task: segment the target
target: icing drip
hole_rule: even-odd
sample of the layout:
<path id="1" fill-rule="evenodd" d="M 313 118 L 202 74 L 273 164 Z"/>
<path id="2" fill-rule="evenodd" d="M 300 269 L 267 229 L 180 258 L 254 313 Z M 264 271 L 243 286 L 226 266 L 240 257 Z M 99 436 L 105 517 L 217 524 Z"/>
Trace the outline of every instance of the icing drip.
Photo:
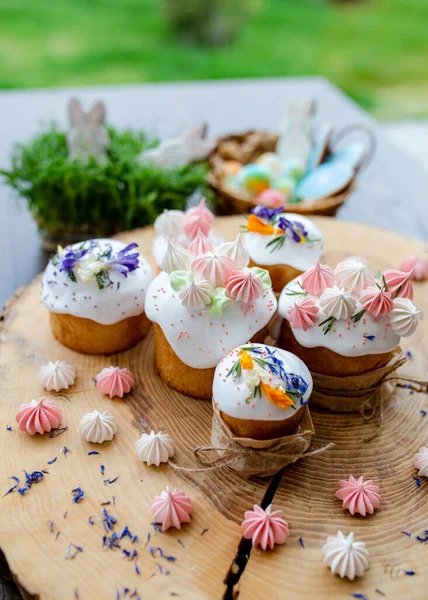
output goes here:
<path id="1" fill-rule="evenodd" d="M 361 261 L 355 258 L 351 258 L 338 263 L 334 270 L 335 278 L 339 286 L 349 291 L 359 293 L 366 287 L 375 285 L 375 279 L 369 268 Z"/>
<path id="2" fill-rule="evenodd" d="M 230 258 L 212 253 L 207 253 L 198 257 L 192 262 L 191 267 L 192 270 L 203 279 L 208 280 L 214 288 L 218 286 L 224 287 L 227 280 L 235 268 L 233 261 Z"/>
<path id="3" fill-rule="evenodd" d="M 275 544 L 280 545 L 285 543 L 289 533 L 288 523 L 283 519 L 283 510 L 272 511 L 272 503 L 265 510 L 258 505 L 254 505 L 252 510 L 244 512 L 244 520 L 241 525 L 245 539 L 251 539 L 253 548 L 259 546 L 264 550 L 268 548 L 273 549 Z"/>
<path id="4" fill-rule="evenodd" d="M 242 234 L 238 234 L 237 238 L 232 242 L 224 243 L 218 246 L 216 252 L 220 255 L 225 256 L 229 258 L 234 262 L 236 269 L 241 270 L 247 267 L 250 259 L 247 251 L 241 241 Z"/>
<path id="5" fill-rule="evenodd" d="M 357 513 L 364 517 L 368 514 L 373 514 L 375 510 L 380 507 L 381 499 L 379 487 L 370 480 L 364 481 L 363 476 L 356 479 L 351 475 L 348 480 L 339 480 L 340 489 L 335 494 L 337 498 L 343 501 L 343 508 L 348 509 L 353 516 Z"/>
<path id="6" fill-rule="evenodd" d="M 212 298 L 214 294 L 214 290 L 209 282 L 204 280 L 198 281 L 194 280 L 180 289 L 179 296 L 183 305 L 189 310 L 198 310 L 203 309 L 206 305 L 210 304 Z"/>
<path id="7" fill-rule="evenodd" d="M 99 412 L 97 409 L 92 412 L 86 413 L 81 420 L 79 428 L 81 434 L 88 442 L 97 443 L 101 443 L 112 440 L 117 430 L 116 418 L 108 413 L 108 411 Z"/>
<path id="8" fill-rule="evenodd" d="M 102 369 L 102 371 L 96 376 L 96 385 L 102 394 L 109 395 L 111 399 L 116 396 L 121 398 L 131 390 L 135 383 L 132 373 L 126 369 L 111 366 L 111 367 Z"/>
<path id="9" fill-rule="evenodd" d="M 163 259 L 162 268 L 165 272 L 169 274 L 175 271 L 182 270 L 187 270 L 190 268 L 190 264 L 191 258 L 190 254 L 187 250 L 176 245 L 168 238 L 166 252 Z"/>
<path id="10" fill-rule="evenodd" d="M 316 320 L 316 316 L 319 311 L 319 308 L 311 298 L 303 298 L 298 300 L 289 308 L 287 317 L 293 328 L 300 328 L 306 331 L 313 326 Z"/>
<path id="11" fill-rule="evenodd" d="M 360 300 L 364 310 L 375 317 L 386 316 L 393 309 L 393 303 L 391 299 L 391 293 L 386 291 L 383 287 L 379 289 L 377 286 L 371 286 L 364 290 L 361 295 Z"/>
<path id="12" fill-rule="evenodd" d="M 191 499 L 182 492 L 176 489 L 172 492 L 167 486 L 160 496 L 155 496 L 152 506 L 153 517 L 153 521 L 162 525 L 162 530 L 165 531 L 172 527 L 181 529 L 181 524 L 190 522 L 190 516 L 194 511 Z"/>
<path id="13" fill-rule="evenodd" d="M 205 254 L 205 253 L 214 251 L 214 244 L 206 237 L 201 229 L 198 229 L 198 233 L 193 241 L 189 246 L 188 250 L 192 257 L 195 257 L 201 254 Z"/>
<path id="14" fill-rule="evenodd" d="M 355 306 L 355 300 L 353 296 L 342 288 L 340 290 L 335 284 L 333 287 L 325 289 L 320 298 L 320 305 L 327 317 L 332 317 L 335 319 L 348 319 L 353 313 Z"/>
<path id="15" fill-rule="evenodd" d="M 226 289 L 229 297 L 236 300 L 236 301 L 245 303 L 252 302 L 263 295 L 264 290 L 262 281 L 250 271 L 244 271 L 234 270 L 226 282 Z"/>
<path id="16" fill-rule="evenodd" d="M 173 239 L 177 237 L 181 234 L 185 218 L 185 214 L 179 210 L 167 210 L 165 209 L 162 214 L 157 217 L 154 223 L 154 228 L 157 234 L 161 235 L 168 236 Z"/>
<path id="17" fill-rule="evenodd" d="M 413 334 L 416 329 L 421 316 L 421 311 L 417 310 L 411 300 L 407 298 L 396 298 L 393 302 L 393 307 L 389 316 L 392 330 L 398 335 L 403 337 L 407 337 Z"/>
<path id="18" fill-rule="evenodd" d="M 48 432 L 59 427 L 62 415 L 61 411 L 54 401 L 42 397 L 40 400 L 33 400 L 29 403 L 22 404 L 19 411 L 16 416 L 20 431 L 27 431 L 30 435 L 41 434 Z"/>
<path id="19" fill-rule="evenodd" d="M 354 540 L 354 533 L 350 533 L 346 538 L 340 530 L 335 537 L 327 537 L 327 542 L 323 545 L 322 550 L 324 554 L 324 563 L 329 566 L 333 574 L 337 574 L 342 578 L 346 577 L 351 580 L 354 580 L 356 576 L 362 576 L 369 566 L 369 553 L 364 542 L 358 542 Z"/>
<path id="20" fill-rule="evenodd" d="M 420 447 L 419 452 L 414 456 L 415 460 L 414 467 L 419 470 L 417 475 L 428 477 L 428 448 L 424 447 Z"/>
<path id="21" fill-rule="evenodd" d="M 301 282 L 304 289 L 311 294 L 320 295 L 324 290 L 333 286 L 334 284 L 334 274 L 332 269 L 328 265 L 323 265 L 318 261 L 315 265 L 304 273 L 301 278 Z"/>
<path id="22" fill-rule="evenodd" d="M 413 270 L 406 272 L 391 269 L 384 272 L 383 276 L 387 284 L 389 292 L 393 298 L 399 297 L 404 298 L 413 299 L 413 287 L 411 281 L 413 274 Z"/>
<path id="23" fill-rule="evenodd" d="M 160 432 L 156 433 L 152 430 L 150 434 L 143 433 L 135 445 L 138 458 L 149 466 L 154 465 L 158 466 L 162 463 L 167 463 L 169 459 L 174 455 L 174 445 L 172 439 L 168 434 Z"/>
<path id="24" fill-rule="evenodd" d="M 186 211 L 183 226 L 184 233 L 191 239 L 195 238 L 200 228 L 204 235 L 208 235 L 212 227 L 214 220 L 214 214 L 205 206 L 205 198 L 202 198 L 199 204 L 195 207 L 191 208 Z"/>
<path id="25" fill-rule="evenodd" d="M 48 364 L 41 367 L 38 375 L 38 379 L 41 385 L 49 391 L 54 390 L 57 392 L 63 389 L 68 389 L 70 385 L 73 385 L 75 380 L 76 375 L 75 368 L 70 364 L 65 361 L 56 360 L 54 364 L 50 360 Z"/>

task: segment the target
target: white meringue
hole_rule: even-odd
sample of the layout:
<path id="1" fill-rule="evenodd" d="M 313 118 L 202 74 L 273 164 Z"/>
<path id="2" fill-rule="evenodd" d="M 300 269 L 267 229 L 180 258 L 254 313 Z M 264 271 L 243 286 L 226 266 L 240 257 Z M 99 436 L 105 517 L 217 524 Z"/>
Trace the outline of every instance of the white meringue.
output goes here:
<path id="1" fill-rule="evenodd" d="M 179 210 L 169 210 L 165 209 L 157 218 L 154 223 L 154 228 L 156 232 L 160 235 L 170 236 L 171 238 L 175 238 L 179 236 L 182 232 L 185 218 L 184 212 Z"/>
<path id="2" fill-rule="evenodd" d="M 217 247 L 216 252 L 221 255 L 225 256 L 233 260 L 235 264 L 236 269 L 241 270 L 248 266 L 250 258 L 248 251 L 245 248 L 242 243 L 242 234 L 238 234 L 237 238 L 232 242 L 227 242 L 222 244 Z"/>
<path id="3" fill-rule="evenodd" d="M 50 360 L 48 364 L 41 367 L 38 375 L 38 379 L 41 385 L 49 391 L 54 390 L 57 392 L 63 389 L 67 389 L 75 383 L 76 373 L 74 366 L 64 361 L 57 360 L 55 363 Z"/>
<path id="4" fill-rule="evenodd" d="M 415 306 L 411 300 L 407 298 L 396 298 L 393 302 L 393 308 L 389 314 L 390 323 L 393 332 L 402 337 L 407 337 L 413 334 L 417 327 L 421 316 L 421 311 L 417 310 Z"/>
<path id="5" fill-rule="evenodd" d="M 163 259 L 162 266 L 163 271 L 169 274 L 174 271 L 181 270 L 190 270 L 191 257 L 189 252 L 185 249 L 175 245 L 168 237 L 167 244 L 167 248 Z"/>
<path id="6" fill-rule="evenodd" d="M 336 319 L 348 319 L 354 312 L 356 302 L 353 296 L 349 292 L 342 288 L 338 288 L 336 285 L 331 288 L 326 288 L 320 297 L 320 305 L 327 317 L 333 317 Z"/>
<path id="7" fill-rule="evenodd" d="M 375 279 L 372 272 L 366 264 L 357 258 L 352 257 L 341 262 L 339 262 L 334 270 L 336 280 L 340 287 L 342 287 L 348 291 L 360 293 L 366 287 L 375 285 Z"/>
<path id="8" fill-rule="evenodd" d="M 214 290 L 209 282 L 205 280 L 198 281 L 192 280 L 189 284 L 185 285 L 179 292 L 179 296 L 183 305 L 189 310 L 198 310 L 203 309 L 206 305 L 210 304 L 212 298 L 214 294 Z"/>
<path id="9" fill-rule="evenodd" d="M 360 542 L 354 541 L 354 532 L 350 533 L 346 538 L 340 530 L 334 537 L 328 537 L 326 543 L 321 547 L 324 554 L 324 563 L 330 567 L 332 573 L 340 575 L 341 578 L 346 577 L 351 580 L 354 580 L 355 576 L 362 576 L 369 566 L 369 553 L 364 542 Z"/>
<path id="10" fill-rule="evenodd" d="M 86 413 L 81 420 L 79 428 L 81 434 L 88 442 L 101 443 L 112 440 L 114 435 L 117 431 L 116 417 L 109 415 L 107 410 L 102 413 L 95 409 L 92 413 Z"/>
<path id="11" fill-rule="evenodd" d="M 174 454 L 174 444 L 171 438 L 168 434 L 160 432 L 156 433 L 152 430 L 150 434 L 143 433 L 135 445 L 138 458 L 149 466 L 153 464 L 158 466 L 162 463 L 166 463 Z"/>
<path id="12" fill-rule="evenodd" d="M 421 476 L 428 477 L 428 447 L 419 447 L 419 453 L 415 454 L 415 460 L 414 467 L 419 470 L 417 475 Z"/>

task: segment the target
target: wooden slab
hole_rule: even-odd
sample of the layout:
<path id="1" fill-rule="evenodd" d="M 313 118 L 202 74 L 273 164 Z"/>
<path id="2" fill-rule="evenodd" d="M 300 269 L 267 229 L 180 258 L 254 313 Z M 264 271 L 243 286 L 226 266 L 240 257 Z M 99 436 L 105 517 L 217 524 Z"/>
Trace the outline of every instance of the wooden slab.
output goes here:
<path id="1" fill-rule="evenodd" d="M 268 480 L 244 481 L 229 469 L 206 473 L 177 472 L 168 467 L 148 467 L 136 459 L 134 444 L 144 427 L 163 428 L 177 441 L 176 462 L 189 467 L 199 467 L 193 456 L 193 447 L 209 442 L 211 416 L 210 403 L 187 398 L 167 388 L 154 371 L 151 335 L 132 351 L 109 357 L 87 357 L 68 350 L 55 341 L 49 330 L 47 314 L 39 299 L 39 278 L 10 304 L 3 327 L 0 360 L 2 383 L 0 390 L 0 483 L 4 492 L 15 483 L 9 476 L 23 477 L 23 470 L 47 469 L 49 473 L 22 497 L 16 491 L 1 499 L 0 546 L 21 586 L 33 597 L 48 600 L 127 598 L 136 587 L 141 598 L 222 598 L 227 591 L 223 581 L 233 561 L 241 536 L 239 524 L 245 509 L 262 500 Z M 365 593 L 370 600 L 379 597 L 376 587 L 390 598 L 425 599 L 427 548 L 414 538 L 403 535 L 401 529 L 420 535 L 427 527 L 427 481 L 416 487 L 412 457 L 420 445 L 428 443 L 427 419 L 419 411 L 428 406 L 428 396 L 399 390 L 384 411 L 382 427 L 377 419 L 366 422 L 358 415 L 333 415 L 312 412 L 316 428 L 315 447 L 332 440 L 337 446 L 324 455 L 308 458 L 287 469 L 273 503 L 283 508 L 292 532 L 286 545 L 267 553 L 253 551 L 240 582 L 240 598 L 259 600 L 263 598 L 344 598 L 350 593 Z M 69 430 L 55 438 L 34 438 L 19 432 L 14 418 L 20 403 L 42 395 L 36 377 L 41 363 L 65 358 L 77 366 L 77 383 L 65 394 L 54 394 L 64 413 L 63 423 Z M 316 217 L 326 237 L 326 258 L 334 263 L 347 253 L 367 255 L 372 266 L 393 267 L 405 254 L 423 254 L 424 245 L 378 229 Z M 340 528 L 367 542 L 372 557 L 371 568 L 362 579 L 352 583 L 333 577 L 322 563 L 321 543 Z M 381 509 L 368 519 L 347 516 L 334 496 L 338 479 L 352 474 L 373 477 L 381 486 L 384 499 Z M 151 523 L 150 501 L 167 485 L 183 488 L 193 499 L 196 508 L 192 523 L 178 532 L 156 533 Z M 125 401 L 111 400 L 97 393 L 92 379 L 102 367 L 112 364 L 132 369 L 139 384 Z M 88 444 L 79 437 L 78 424 L 84 412 L 108 408 L 118 419 L 119 430 L 114 441 L 100 446 Z M 122 558 L 121 550 L 102 549 L 101 503 L 114 500 L 104 508 L 118 520 L 115 529 L 120 535 L 125 525 L 141 539 L 133 544 L 129 540 L 120 542 L 126 550 L 138 549 L 138 576 L 134 563 Z M 413 355 L 405 371 L 426 379 L 427 349 L 422 340 L 427 326 L 423 324 L 405 346 Z M 147 229 L 124 234 L 121 239 L 137 241 L 143 253 L 149 258 L 154 231 Z M 228 239 L 233 239 L 244 218 L 238 217 L 219 219 L 215 227 Z M 427 284 L 417 284 L 416 303 L 428 309 Z M 79 486 L 86 492 L 83 502 L 73 505 L 71 491 Z M 164 554 L 176 557 L 175 561 L 150 555 L 149 546 L 161 547 Z M 65 559 L 70 543 L 84 548 L 74 559 Z M 104 484 L 102 480 L 119 476 L 117 482 Z M 404 570 L 415 570 L 416 576 L 404 576 Z M 100 456 L 87 456 L 91 450 L 99 450 Z M 65 445 L 72 452 L 59 455 Z M 100 471 L 100 464 L 106 465 L 104 477 Z M 298 543 L 302 535 L 305 549 Z"/>

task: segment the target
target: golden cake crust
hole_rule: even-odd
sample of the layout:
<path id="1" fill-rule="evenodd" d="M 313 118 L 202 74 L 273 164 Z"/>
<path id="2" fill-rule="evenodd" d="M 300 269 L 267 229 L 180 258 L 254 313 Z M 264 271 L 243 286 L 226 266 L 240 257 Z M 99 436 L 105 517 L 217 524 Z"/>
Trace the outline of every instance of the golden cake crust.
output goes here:
<path id="1" fill-rule="evenodd" d="M 292 434 L 296 429 L 302 420 L 304 412 L 304 407 L 299 407 L 292 415 L 286 419 L 278 421 L 268 421 L 241 419 L 230 416 L 220 410 L 221 419 L 227 424 L 234 435 L 238 437 L 244 437 L 259 440 L 268 440 L 283 437 Z"/>

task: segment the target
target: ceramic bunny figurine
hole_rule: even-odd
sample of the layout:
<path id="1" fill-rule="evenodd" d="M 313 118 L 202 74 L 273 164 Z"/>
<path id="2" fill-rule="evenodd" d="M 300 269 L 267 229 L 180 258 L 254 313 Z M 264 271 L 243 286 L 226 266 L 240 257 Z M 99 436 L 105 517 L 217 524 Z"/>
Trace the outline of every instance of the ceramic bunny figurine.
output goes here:
<path id="1" fill-rule="evenodd" d="M 98 161 L 103 163 L 107 162 L 107 149 L 109 145 L 109 137 L 107 129 L 105 125 L 105 107 L 103 102 L 97 102 L 89 112 L 85 112 L 79 100 L 72 98 L 69 104 L 70 129 L 67 135 L 67 143 L 70 160 L 78 159 L 85 164 L 91 156 L 95 157 Z"/>
<path id="2" fill-rule="evenodd" d="M 301 161 L 302 165 L 305 165 L 309 155 L 313 141 L 313 117 L 314 103 L 312 99 L 308 99 L 303 101 L 297 101 L 289 102 L 286 107 L 286 114 L 279 124 L 279 138 L 276 150 L 282 160 L 293 159 Z"/>
<path id="3" fill-rule="evenodd" d="M 192 162 L 202 160 L 208 156 L 215 146 L 215 141 L 206 139 L 205 135 L 207 127 L 204 123 L 184 132 L 180 137 L 170 138 L 162 141 L 157 147 L 143 151 L 140 155 L 139 158 L 142 163 L 154 163 L 161 167 L 170 168 L 177 168 L 183 166 Z"/>

